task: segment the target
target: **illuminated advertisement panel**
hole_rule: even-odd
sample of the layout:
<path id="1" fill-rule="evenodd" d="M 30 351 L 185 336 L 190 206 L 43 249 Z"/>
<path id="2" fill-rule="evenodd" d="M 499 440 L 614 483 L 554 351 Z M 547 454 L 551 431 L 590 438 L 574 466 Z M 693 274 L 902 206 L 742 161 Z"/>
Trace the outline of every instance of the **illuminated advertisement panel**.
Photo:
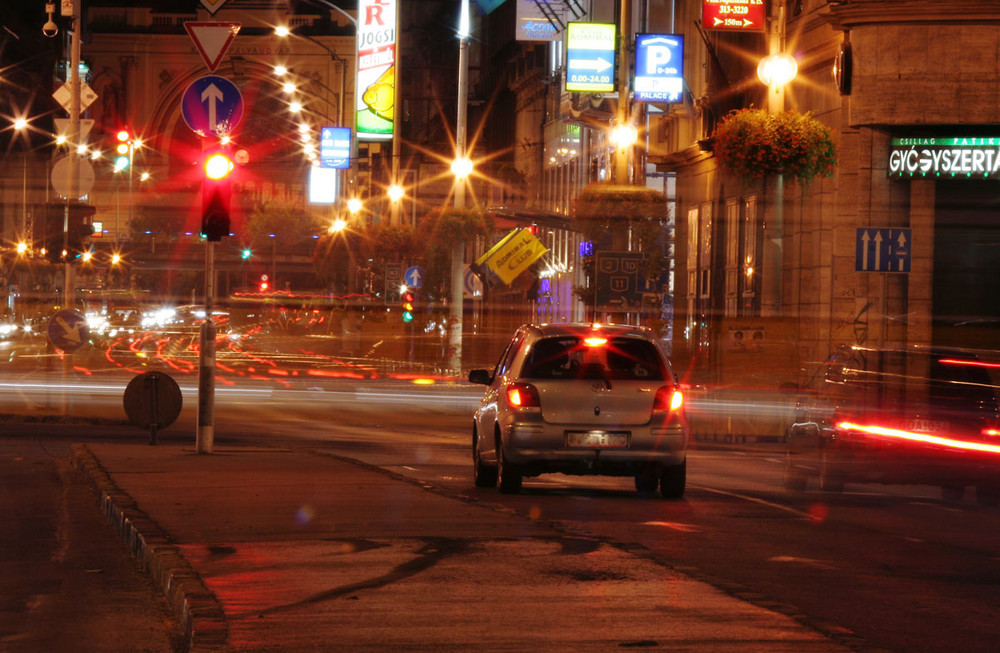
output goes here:
<path id="1" fill-rule="evenodd" d="M 679 102 L 683 89 L 683 36 L 668 34 L 636 34 L 635 55 L 634 97 L 636 101 L 653 102 Z"/>
<path id="2" fill-rule="evenodd" d="M 890 177 L 958 177 L 972 179 L 1000 179 L 1000 137 L 989 137 L 928 137 L 892 138 L 890 146 L 888 172 Z"/>
<path id="3" fill-rule="evenodd" d="M 712 30 L 762 31 L 766 28 L 765 21 L 766 16 L 764 0 L 703 0 L 703 12 L 702 23 L 704 28 Z"/>
<path id="4" fill-rule="evenodd" d="M 615 24 L 572 22 L 567 25 L 566 54 L 567 67 L 566 78 L 566 92 L 615 92 L 616 40 L 617 29 Z"/>
<path id="5" fill-rule="evenodd" d="M 356 110 L 356 131 L 358 140 L 389 140 L 392 136 L 394 115 L 396 54 L 396 0 L 359 0 L 357 31 Z"/>
<path id="6" fill-rule="evenodd" d="M 566 11 L 564 0 L 517 0 L 516 11 L 517 16 L 516 41 L 555 41 L 562 39 L 562 30 L 557 27 L 564 23 Z"/>

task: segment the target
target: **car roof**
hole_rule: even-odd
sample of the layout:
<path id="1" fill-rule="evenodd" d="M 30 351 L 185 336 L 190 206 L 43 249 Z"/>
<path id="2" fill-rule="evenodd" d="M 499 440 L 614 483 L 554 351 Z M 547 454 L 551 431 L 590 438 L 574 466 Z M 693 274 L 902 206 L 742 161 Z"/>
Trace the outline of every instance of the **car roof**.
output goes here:
<path id="1" fill-rule="evenodd" d="M 605 323 L 573 322 L 555 323 L 531 324 L 525 325 L 526 329 L 533 331 L 541 337 L 569 335 L 579 335 L 583 333 L 598 332 L 605 336 L 618 337 L 636 337 L 650 339 L 654 338 L 652 331 L 645 327 L 633 325 L 620 325 Z"/>

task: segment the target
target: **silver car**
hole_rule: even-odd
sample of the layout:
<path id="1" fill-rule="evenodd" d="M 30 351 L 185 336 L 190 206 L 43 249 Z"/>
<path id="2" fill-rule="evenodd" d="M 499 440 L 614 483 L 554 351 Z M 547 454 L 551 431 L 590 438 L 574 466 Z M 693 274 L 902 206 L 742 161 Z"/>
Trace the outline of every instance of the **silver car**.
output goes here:
<path id="1" fill-rule="evenodd" d="M 681 390 L 665 356 L 657 345 L 651 331 L 642 327 L 590 324 L 523 325 L 515 333 L 492 372 L 484 369 L 471 370 L 468 381 L 488 386 L 474 417 L 472 444 L 475 484 L 480 487 L 498 486 L 503 493 L 519 493 L 523 478 L 554 472 L 578 475 L 634 476 L 637 492 L 652 493 L 659 487 L 664 498 L 681 498 L 685 490 L 688 433 Z"/>

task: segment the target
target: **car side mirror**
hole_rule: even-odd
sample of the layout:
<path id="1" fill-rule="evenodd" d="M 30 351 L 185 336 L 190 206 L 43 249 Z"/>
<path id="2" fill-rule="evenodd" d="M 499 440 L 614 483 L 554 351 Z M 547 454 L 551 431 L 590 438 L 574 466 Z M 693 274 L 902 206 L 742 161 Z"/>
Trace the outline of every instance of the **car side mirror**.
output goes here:
<path id="1" fill-rule="evenodd" d="M 469 372 L 468 382 L 486 385 L 490 385 L 493 380 L 489 371 L 484 369 L 474 369 Z"/>

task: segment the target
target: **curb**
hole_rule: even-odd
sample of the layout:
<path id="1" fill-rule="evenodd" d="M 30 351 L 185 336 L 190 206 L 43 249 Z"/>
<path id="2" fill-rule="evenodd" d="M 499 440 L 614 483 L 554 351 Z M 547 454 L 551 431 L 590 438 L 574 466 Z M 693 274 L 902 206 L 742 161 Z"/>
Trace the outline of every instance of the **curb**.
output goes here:
<path id="1" fill-rule="evenodd" d="M 101 511 L 123 538 L 131 556 L 139 562 L 165 596 L 184 632 L 187 653 L 207 653 L 221 650 L 228 641 L 228 628 L 221 605 L 161 527 L 140 509 L 133 498 L 116 486 L 111 477 L 86 445 L 76 444 L 72 446 L 72 465 L 84 473 L 98 497 Z"/>

